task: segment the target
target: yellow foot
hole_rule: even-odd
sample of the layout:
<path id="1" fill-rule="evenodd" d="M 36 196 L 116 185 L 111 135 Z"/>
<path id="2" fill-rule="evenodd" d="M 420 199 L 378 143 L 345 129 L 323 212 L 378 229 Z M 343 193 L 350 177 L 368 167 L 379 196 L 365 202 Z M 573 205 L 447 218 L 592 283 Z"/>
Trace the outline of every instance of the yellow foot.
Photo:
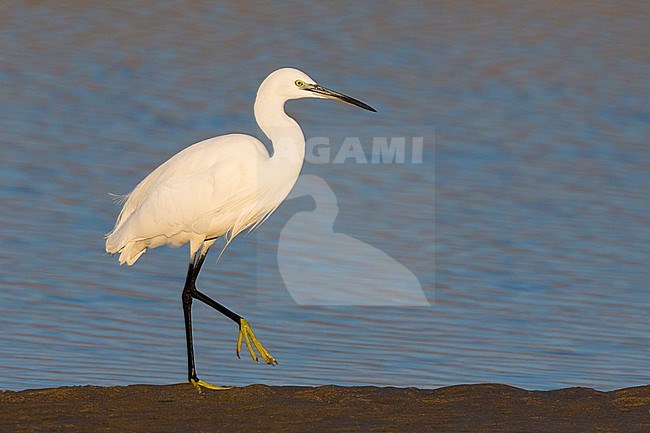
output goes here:
<path id="1" fill-rule="evenodd" d="M 230 387 L 217 386 L 197 378 L 198 379 L 190 379 L 190 383 L 194 386 L 198 393 L 201 394 L 202 392 L 202 387 L 207 389 L 218 390 L 226 390 L 232 388 Z"/>
<path id="2" fill-rule="evenodd" d="M 242 342 L 244 340 L 251 356 L 255 362 L 260 362 L 253 348 L 253 344 L 267 364 L 274 365 L 278 364 L 275 358 L 269 354 L 256 337 L 250 325 L 246 320 L 241 318 L 239 334 L 237 344 L 237 355 L 240 359 L 240 354 Z"/>

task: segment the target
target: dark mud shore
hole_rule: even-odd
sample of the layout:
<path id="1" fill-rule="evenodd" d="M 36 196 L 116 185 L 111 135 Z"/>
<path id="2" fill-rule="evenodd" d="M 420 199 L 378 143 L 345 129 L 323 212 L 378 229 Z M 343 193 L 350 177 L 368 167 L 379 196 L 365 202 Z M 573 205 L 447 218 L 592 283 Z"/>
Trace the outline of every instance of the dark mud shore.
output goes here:
<path id="1" fill-rule="evenodd" d="M 497 384 L 462 385 L 430 390 L 410 388 L 343 387 L 334 386 L 313 387 L 274 387 L 255 385 L 223 391 L 206 391 L 200 396 L 188 383 L 164 386 L 137 385 L 122 387 L 101 387 L 87 386 L 50 389 L 0 392 L 0 432 L 9 432 L 310 432 L 580 432 L 650 432 L 650 386 L 630 388 L 607 392 L 583 388 L 573 388 L 550 391 L 529 391 Z"/>

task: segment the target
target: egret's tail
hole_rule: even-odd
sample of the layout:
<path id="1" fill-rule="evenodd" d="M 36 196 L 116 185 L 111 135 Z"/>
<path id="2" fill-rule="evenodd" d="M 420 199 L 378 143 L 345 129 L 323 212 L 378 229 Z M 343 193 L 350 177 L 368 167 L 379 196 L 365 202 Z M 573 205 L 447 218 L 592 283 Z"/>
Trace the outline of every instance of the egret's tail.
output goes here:
<path id="1" fill-rule="evenodd" d="M 135 240 L 124 242 L 121 238 L 119 230 L 115 230 L 106 235 L 106 252 L 112 255 L 118 253 L 119 253 L 119 261 L 120 265 L 125 263 L 129 266 L 133 265 L 140 256 L 146 252 L 147 246 L 140 240 Z"/>

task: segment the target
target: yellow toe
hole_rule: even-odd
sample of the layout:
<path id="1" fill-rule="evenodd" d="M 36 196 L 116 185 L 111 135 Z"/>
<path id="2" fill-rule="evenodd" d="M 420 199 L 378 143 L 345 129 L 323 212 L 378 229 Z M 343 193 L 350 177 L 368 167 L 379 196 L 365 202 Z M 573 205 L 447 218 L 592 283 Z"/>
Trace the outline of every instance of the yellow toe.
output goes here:
<path id="1" fill-rule="evenodd" d="M 200 379 L 196 380 L 191 378 L 190 382 L 194 387 L 200 395 L 202 392 L 202 388 L 204 388 L 214 390 L 226 390 L 232 388 L 230 387 L 218 386 L 204 381 Z"/>
<path id="2" fill-rule="evenodd" d="M 256 362 L 260 362 L 254 350 L 254 347 L 264 359 L 267 364 L 273 365 L 277 365 L 277 362 L 274 357 L 270 355 L 268 351 L 264 348 L 255 335 L 248 321 L 242 318 L 240 324 L 240 328 L 237 343 L 237 356 L 239 357 L 243 340 L 246 344 L 247 348 L 252 358 Z"/>

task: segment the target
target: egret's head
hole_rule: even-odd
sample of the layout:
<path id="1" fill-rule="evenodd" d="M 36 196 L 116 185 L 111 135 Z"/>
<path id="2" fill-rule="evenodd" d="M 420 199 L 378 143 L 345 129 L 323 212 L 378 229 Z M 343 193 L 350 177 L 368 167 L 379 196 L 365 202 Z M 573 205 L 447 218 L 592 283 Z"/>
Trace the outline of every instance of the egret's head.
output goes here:
<path id="1" fill-rule="evenodd" d="M 336 100 L 363 108 L 370 111 L 376 112 L 376 110 L 364 103 L 346 95 L 323 87 L 315 83 L 315 81 L 302 71 L 292 68 L 282 68 L 271 73 L 262 83 L 258 91 L 258 98 L 277 98 L 285 100 L 304 98 L 308 97 L 319 98 L 324 98 Z"/>

